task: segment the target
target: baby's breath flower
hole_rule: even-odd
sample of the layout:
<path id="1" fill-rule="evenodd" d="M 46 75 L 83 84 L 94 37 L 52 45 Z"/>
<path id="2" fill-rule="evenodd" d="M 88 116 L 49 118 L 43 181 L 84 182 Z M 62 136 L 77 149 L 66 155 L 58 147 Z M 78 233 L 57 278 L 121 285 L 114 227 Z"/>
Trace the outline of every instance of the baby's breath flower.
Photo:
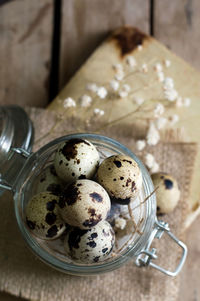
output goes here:
<path id="1" fill-rule="evenodd" d="M 116 72 L 123 71 L 123 66 L 120 64 L 113 64 L 112 67 Z"/>
<path id="2" fill-rule="evenodd" d="M 168 77 L 166 77 L 163 84 L 164 84 L 163 88 L 165 89 L 163 90 L 173 89 L 174 87 L 174 80 L 172 78 Z"/>
<path id="3" fill-rule="evenodd" d="M 164 63 L 167 68 L 171 66 L 171 61 L 167 59 L 163 61 L 165 62 Z"/>
<path id="4" fill-rule="evenodd" d="M 120 81 L 123 80 L 124 76 L 124 74 L 123 70 L 119 70 L 115 75 L 116 76 L 114 76 L 116 80 Z"/>
<path id="5" fill-rule="evenodd" d="M 128 92 L 122 89 L 120 90 L 119 90 L 118 94 L 120 98 L 124 98 L 128 96 Z"/>
<path id="6" fill-rule="evenodd" d="M 159 171 L 159 164 L 156 162 L 154 162 L 152 167 L 150 168 L 150 172 L 151 174 L 155 173 Z"/>
<path id="7" fill-rule="evenodd" d="M 140 51 L 144 48 L 143 47 L 142 45 L 138 45 L 137 47 L 138 51 Z"/>
<path id="8" fill-rule="evenodd" d="M 95 108 L 94 110 L 94 114 L 99 116 L 103 116 L 105 112 L 102 110 L 98 108 Z"/>
<path id="9" fill-rule="evenodd" d="M 124 218 L 118 217 L 115 219 L 115 227 L 122 230 L 125 229 L 126 225 L 126 220 Z"/>
<path id="10" fill-rule="evenodd" d="M 110 81 L 110 86 L 112 90 L 117 91 L 119 88 L 119 82 L 113 79 L 113 80 Z"/>
<path id="11" fill-rule="evenodd" d="M 86 89 L 89 91 L 93 92 L 97 92 L 98 86 L 94 83 L 89 83 L 86 85 Z"/>
<path id="12" fill-rule="evenodd" d="M 154 156 L 152 154 L 148 153 L 145 155 L 144 162 L 145 164 L 149 169 L 153 167 L 155 160 Z"/>
<path id="13" fill-rule="evenodd" d="M 142 63 L 141 70 L 143 73 L 147 73 L 148 72 L 148 68 L 147 64 L 144 63 L 143 65 Z"/>
<path id="14" fill-rule="evenodd" d="M 175 114 L 171 116 L 170 115 L 169 120 L 171 125 L 173 125 L 179 121 L 179 116 L 176 114 Z"/>
<path id="15" fill-rule="evenodd" d="M 157 79 L 160 81 L 158 82 L 163 82 L 164 80 L 164 73 L 162 71 L 158 71 L 160 72 L 157 72 Z"/>
<path id="16" fill-rule="evenodd" d="M 191 99 L 189 98 L 184 98 L 183 101 L 183 106 L 188 107 L 191 105 Z"/>
<path id="17" fill-rule="evenodd" d="M 164 106 L 160 103 L 157 103 L 154 109 L 154 116 L 157 117 L 158 117 L 163 114 L 165 110 Z"/>
<path id="18" fill-rule="evenodd" d="M 160 130 L 165 127 L 165 126 L 167 123 L 167 118 L 163 117 L 159 117 L 159 118 L 155 120 L 155 125 L 158 130 Z"/>
<path id="19" fill-rule="evenodd" d="M 168 89 L 164 91 L 164 95 L 167 100 L 171 101 L 175 101 L 176 100 L 178 96 L 178 92 L 174 89 Z"/>
<path id="20" fill-rule="evenodd" d="M 182 107 L 183 105 L 183 100 L 181 96 L 179 96 L 176 101 L 176 107 Z"/>
<path id="21" fill-rule="evenodd" d="M 157 144 L 159 142 L 160 138 L 159 132 L 158 131 L 155 126 L 153 122 L 150 122 L 149 128 L 148 129 L 146 138 L 147 142 L 148 145 L 152 145 L 152 146 Z"/>
<path id="22" fill-rule="evenodd" d="M 137 65 L 135 58 L 132 56 L 128 56 L 127 55 L 126 60 L 127 65 L 128 65 L 133 68 L 134 67 Z"/>
<path id="23" fill-rule="evenodd" d="M 64 98 L 63 104 L 64 108 L 75 107 L 76 105 L 76 104 L 75 100 L 70 97 L 69 97 L 65 99 Z"/>
<path id="24" fill-rule="evenodd" d="M 154 70 L 157 72 L 161 72 L 162 70 L 163 69 L 161 64 L 160 63 L 156 63 L 154 66 Z"/>
<path id="25" fill-rule="evenodd" d="M 96 92 L 98 96 L 102 99 L 104 99 L 107 95 L 107 91 L 105 87 L 101 86 L 102 87 L 98 87 L 97 92 Z"/>
<path id="26" fill-rule="evenodd" d="M 143 150 L 145 148 L 146 144 L 145 140 L 137 140 L 136 143 L 136 149 L 139 151 Z"/>
<path id="27" fill-rule="evenodd" d="M 122 87 L 122 89 L 128 93 L 129 93 L 131 89 L 130 85 L 126 84 L 125 83 Z"/>
<path id="28" fill-rule="evenodd" d="M 134 102 L 138 105 L 142 105 L 144 101 L 145 100 L 141 97 L 136 96 L 134 97 L 133 98 Z"/>
<path id="29" fill-rule="evenodd" d="M 86 95 L 81 96 L 80 101 L 81 101 L 81 105 L 82 107 L 86 107 L 90 106 L 91 102 L 92 102 L 92 98 L 88 95 L 84 94 Z"/>

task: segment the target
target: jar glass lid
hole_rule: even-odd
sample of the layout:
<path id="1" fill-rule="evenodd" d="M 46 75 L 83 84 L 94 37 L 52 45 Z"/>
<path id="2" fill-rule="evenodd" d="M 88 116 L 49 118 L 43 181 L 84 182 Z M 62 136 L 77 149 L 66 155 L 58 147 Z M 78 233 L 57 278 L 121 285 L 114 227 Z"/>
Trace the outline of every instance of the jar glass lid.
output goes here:
<path id="1" fill-rule="evenodd" d="M 24 110 L 18 106 L 12 105 L 10 106 L 0 106 L 0 189 L 1 193 L 6 189 L 12 189 L 13 184 L 15 179 L 22 167 L 24 162 L 21 160 L 16 159 L 16 155 L 15 149 L 22 149 L 30 153 L 33 143 L 34 131 L 32 123 Z"/>

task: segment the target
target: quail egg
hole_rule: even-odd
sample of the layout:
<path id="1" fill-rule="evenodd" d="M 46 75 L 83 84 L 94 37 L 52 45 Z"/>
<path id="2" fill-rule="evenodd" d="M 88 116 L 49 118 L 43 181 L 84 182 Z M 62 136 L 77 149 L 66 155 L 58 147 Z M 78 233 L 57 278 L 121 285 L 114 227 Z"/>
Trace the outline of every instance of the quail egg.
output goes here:
<path id="1" fill-rule="evenodd" d="M 36 185 L 36 193 L 47 191 L 51 192 L 56 195 L 59 195 L 61 192 L 63 188 L 63 184 L 64 185 L 60 178 L 57 175 L 55 169 L 53 165 L 51 165 L 44 169 L 40 175 L 39 176 Z"/>
<path id="2" fill-rule="evenodd" d="M 101 221 L 106 219 L 108 213 L 110 209 L 111 205 L 109 196 L 103 187 L 97 183 L 91 180 L 86 179 L 84 180 L 78 180 L 75 182 L 70 184 L 63 192 L 59 198 L 59 202 L 58 202 L 60 214 L 65 222 L 72 226 L 78 227 L 82 229 L 86 229 L 90 228 L 94 226 Z"/>
<path id="3" fill-rule="evenodd" d="M 142 186 L 142 175 L 139 167 L 137 163 L 133 159 L 128 156 L 122 155 L 115 155 L 107 158 L 102 162 L 98 169 L 97 174 L 97 179 L 100 184 L 104 187 L 114 202 L 124 205 L 129 204 L 130 200 L 136 196 L 140 190 Z"/>
<path id="4" fill-rule="evenodd" d="M 178 183 L 174 177 L 166 173 L 163 173 L 159 172 L 161 173 L 156 173 L 151 175 L 154 186 L 159 188 L 156 190 L 157 208 L 157 214 L 163 214 L 172 212 L 178 203 L 178 202 L 180 198 L 180 191 L 178 187 Z"/>
<path id="5" fill-rule="evenodd" d="M 68 182 L 72 182 L 79 179 L 84 179 L 88 178 L 91 179 L 95 174 L 99 164 L 99 154 L 95 146 L 90 142 L 86 140 L 75 138 L 77 139 L 72 139 L 61 144 L 56 153 L 54 163 L 55 168 L 58 175 L 63 181 Z"/>
<path id="6" fill-rule="evenodd" d="M 105 260 L 111 252 L 113 248 L 115 239 L 115 235 L 113 230 L 110 224 L 106 221 L 102 221 L 92 228 L 87 230 L 82 230 L 78 228 L 73 228 L 68 232 L 64 242 L 64 247 L 66 254 L 74 260 L 78 262 L 85 263 L 96 263 Z"/>
<path id="7" fill-rule="evenodd" d="M 60 236 L 64 232 L 65 228 L 65 224 L 62 220 L 59 215 L 57 201 L 58 203 L 58 197 L 50 192 L 42 192 L 35 195 L 28 203 L 26 209 L 26 221 L 27 225 L 32 232 L 38 237 L 42 239 L 54 239 Z"/>

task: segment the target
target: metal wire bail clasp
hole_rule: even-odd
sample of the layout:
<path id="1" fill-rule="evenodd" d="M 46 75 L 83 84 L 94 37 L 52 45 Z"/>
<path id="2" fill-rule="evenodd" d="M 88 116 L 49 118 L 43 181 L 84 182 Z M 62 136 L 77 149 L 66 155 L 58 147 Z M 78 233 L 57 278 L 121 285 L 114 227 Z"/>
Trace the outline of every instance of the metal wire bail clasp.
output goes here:
<path id="1" fill-rule="evenodd" d="M 183 266 L 187 255 L 187 248 L 185 244 L 173 235 L 174 234 L 170 231 L 168 223 L 162 222 L 164 221 L 158 221 L 156 220 L 154 229 L 153 230 L 151 234 L 147 244 L 145 248 L 141 251 L 140 252 L 136 259 L 136 265 L 141 267 L 142 266 L 150 266 L 169 276 L 175 276 L 179 273 Z M 156 250 L 155 248 L 150 249 L 153 239 L 156 238 L 160 239 L 162 237 L 163 233 L 165 233 L 175 242 L 182 248 L 182 255 L 178 265 L 175 270 L 176 271 L 171 271 L 167 270 L 152 262 L 153 259 L 157 259 Z"/>

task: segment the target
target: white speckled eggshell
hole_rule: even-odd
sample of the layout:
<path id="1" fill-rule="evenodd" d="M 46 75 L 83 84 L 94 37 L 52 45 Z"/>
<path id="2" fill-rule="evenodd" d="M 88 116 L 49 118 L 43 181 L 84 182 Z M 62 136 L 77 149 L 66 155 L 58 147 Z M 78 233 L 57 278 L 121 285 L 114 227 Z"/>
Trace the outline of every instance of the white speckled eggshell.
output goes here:
<path id="1" fill-rule="evenodd" d="M 115 239 L 115 235 L 113 230 L 110 224 L 106 221 L 102 221 L 92 228 L 88 230 L 81 230 L 77 228 L 72 228 L 72 230 L 68 232 L 64 242 L 64 247 L 66 254 L 70 257 L 75 261 L 88 264 L 91 263 L 96 263 L 105 260 L 111 252 L 113 248 Z"/>
<path id="2" fill-rule="evenodd" d="M 81 229 L 86 229 L 90 228 L 94 226 L 101 221 L 106 219 L 106 218 L 111 206 L 111 204 L 109 196 L 103 187 L 97 183 L 91 180 L 86 179 L 84 180 L 79 180 L 69 185 L 63 192 L 59 199 L 59 205 L 60 213 L 62 217 L 65 222 L 72 226 L 78 227 Z"/>
<path id="3" fill-rule="evenodd" d="M 157 208 L 157 214 L 162 214 L 169 213 L 173 211 L 177 205 L 180 198 L 180 191 L 178 187 L 178 184 L 175 178 L 169 174 L 160 172 L 151 175 L 154 186 L 159 188 L 156 190 Z"/>
<path id="4" fill-rule="evenodd" d="M 80 139 L 72 139 L 62 144 L 61 144 L 56 153 L 54 163 L 55 168 L 58 175 L 63 181 L 68 182 L 72 182 L 78 179 L 82 179 L 86 178 L 91 179 L 95 174 L 99 164 L 99 154 L 95 146 L 90 142 L 86 140 Z"/>
<path id="5" fill-rule="evenodd" d="M 60 236 L 64 231 L 66 227 L 59 214 L 57 202 L 58 202 L 58 196 L 54 195 L 49 192 L 42 192 L 35 195 L 28 203 L 26 209 L 26 221 L 27 225 L 32 232 L 38 237 L 42 239 L 46 239 L 49 240 L 54 239 Z"/>
<path id="6" fill-rule="evenodd" d="M 53 165 L 46 167 L 39 176 L 37 180 L 36 187 L 36 193 L 48 191 L 54 193 L 52 194 L 58 195 L 60 194 L 62 190 L 64 185 L 62 181 L 57 175 L 55 169 Z"/>
<path id="7" fill-rule="evenodd" d="M 124 205 L 129 203 L 131 199 L 136 197 L 142 186 L 142 175 L 140 169 L 138 165 L 131 157 L 123 155 L 115 155 L 105 159 L 101 164 L 98 169 L 97 174 L 97 180 L 106 190 L 114 202 Z"/>

